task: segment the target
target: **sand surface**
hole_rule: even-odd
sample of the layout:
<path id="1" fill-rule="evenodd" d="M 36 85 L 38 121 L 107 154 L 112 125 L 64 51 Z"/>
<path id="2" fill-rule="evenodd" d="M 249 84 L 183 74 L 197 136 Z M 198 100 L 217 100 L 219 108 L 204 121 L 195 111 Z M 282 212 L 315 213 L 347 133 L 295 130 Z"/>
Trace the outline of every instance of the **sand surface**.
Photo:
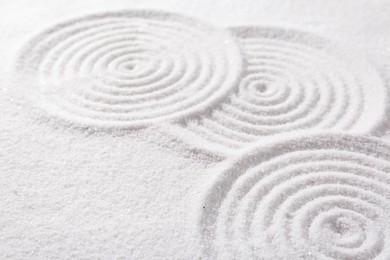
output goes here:
<path id="1" fill-rule="evenodd" d="M 54 1 L 3 0 L 0 4 L 0 259 L 390 259 L 390 129 L 388 125 L 388 111 L 390 80 L 390 2 L 366 0 L 331 1 L 233 0 L 210 1 L 154 0 L 134 1 L 122 0 Z"/>

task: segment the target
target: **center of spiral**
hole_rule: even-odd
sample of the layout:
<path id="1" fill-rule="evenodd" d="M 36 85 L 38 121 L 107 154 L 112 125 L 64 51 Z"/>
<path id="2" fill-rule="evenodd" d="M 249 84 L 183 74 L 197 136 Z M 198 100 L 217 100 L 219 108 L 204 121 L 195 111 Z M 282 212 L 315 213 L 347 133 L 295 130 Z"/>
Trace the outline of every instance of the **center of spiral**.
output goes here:
<path id="1" fill-rule="evenodd" d="M 331 223 L 330 222 L 328 229 L 329 227 L 330 231 L 337 235 L 341 236 L 345 235 L 351 231 L 351 227 L 350 224 L 346 223 L 345 220 L 341 219 L 339 219 L 335 221 Z"/>
<path id="2" fill-rule="evenodd" d="M 264 84 L 257 84 L 255 87 L 256 91 L 262 93 L 266 92 L 268 90 L 268 86 Z"/>
<path id="3" fill-rule="evenodd" d="M 125 64 L 123 67 L 124 69 L 130 71 L 134 70 L 135 66 L 136 65 L 130 64 Z"/>
<path id="4" fill-rule="evenodd" d="M 359 223 L 351 219 L 345 218 L 337 218 L 330 222 L 326 226 L 327 232 L 328 240 L 340 245 L 352 245 L 364 238 L 364 231 Z"/>

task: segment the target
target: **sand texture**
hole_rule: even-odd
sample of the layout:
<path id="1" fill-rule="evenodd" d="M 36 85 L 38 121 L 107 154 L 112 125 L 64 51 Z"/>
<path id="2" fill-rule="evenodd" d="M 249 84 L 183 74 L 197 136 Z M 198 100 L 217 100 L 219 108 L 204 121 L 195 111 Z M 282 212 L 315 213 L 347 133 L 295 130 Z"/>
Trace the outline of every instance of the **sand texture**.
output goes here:
<path id="1" fill-rule="evenodd" d="M 390 95 L 390 3 L 384 0 L 311 1 L 253 0 L 214 1 L 148 0 L 143 1 L 103 0 L 71 1 L 16 0 L 2 3 L 0 11 L 0 228 L 0 259 L 233 259 L 390 260 Z"/>

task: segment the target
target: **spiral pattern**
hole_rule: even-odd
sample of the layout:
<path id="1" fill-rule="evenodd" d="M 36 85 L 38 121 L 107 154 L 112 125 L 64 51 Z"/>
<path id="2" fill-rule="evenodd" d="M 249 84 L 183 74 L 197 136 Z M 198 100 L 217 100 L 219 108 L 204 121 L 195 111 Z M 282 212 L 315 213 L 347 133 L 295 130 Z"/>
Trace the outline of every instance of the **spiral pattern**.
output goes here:
<path id="1" fill-rule="evenodd" d="M 188 120 L 185 125 L 166 127 L 171 131 L 196 145 L 202 144 L 204 149 L 208 150 L 217 146 L 219 151 L 236 150 L 259 138 L 290 131 L 306 129 L 339 130 L 348 131 L 354 133 L 366 133 L 376 130 L 385 116 L 386 100 L 386 88 L 379 74 L 369 64 L 339 48 L 326 40 L 308 33 L 272 28 L 244 28 L 232 28 L 233 33 L 238 39 L 244 56 L 245 66 L 238 89 L 225 99 L 221 106 L 215 109 L 211 115 L 202 115 L 199 120 Z M 184 134 L 182 129 L 188 130 Z"/>
<path id="2" fill-rule="evenodd" d="M 202 202 L 202 214 L 199 223 L 206 255 L 222 259 L 390 259 L 390 144 L 377 139 L 343 134 L 318 133 L 316 134 L 282 136 L 279 141 L 253 147 L 236 159 L 226 163 L 217 170 L 221 172 L 217 177 Z"/>
<path id="3" fill-rule="evenodd" d="M 161 121 L 176 120 L 200 114 L 217 103 L 236 87 L 242 66 L 239 47 L 229 32 L 213 28 L 196 20 L 179 15 L 153 11 L 124 11 L 87 16 L 54 26 L 33 38 L 21 52 L 17 68 L 27 78 L 26 82 L 33 86 L 28 89 L 38 105 L 50 113 L 72 122 L 105 127 L 140 127 Z"/>

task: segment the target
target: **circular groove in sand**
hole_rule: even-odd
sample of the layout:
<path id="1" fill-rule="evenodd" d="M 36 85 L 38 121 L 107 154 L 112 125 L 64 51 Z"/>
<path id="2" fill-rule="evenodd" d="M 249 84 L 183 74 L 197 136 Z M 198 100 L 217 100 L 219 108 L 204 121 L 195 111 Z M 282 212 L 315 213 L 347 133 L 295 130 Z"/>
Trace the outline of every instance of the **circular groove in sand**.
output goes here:
<path id="1" fill-rule="evenodd" d="M 236 150 L 260 138 L 276 134 L 306 129 L 329 130 L 337 130 L 348 131 L 352 133 L 369 133 L 377 130 L 385 116 L 387 90 L 379 74 L 369 63 L 326 40 L 310 33 L 274 28 L 261 28 L 241 27 L 232 29 L 233 34 L 237 37 L 242 50 L 245 63 L 243 75 L 237 91 L 230 94 L 221 105 L 212 111 L 211 115 L 203 115 L 183 126 L 167 126 L 168 130 L 174 133 L 189 130 L 184 134 L 177 134 L 192 144 L 206 150 L 217 146 L 216 151 Z"/>
<path id="2" fill-rule="evenodd" d="M 260 256 L 267 259 L 389 259 L 390 252 L 390 145 L 378 139 L 341 134 L 312 134 L 304 136 L 283 136 L 280 141 L 272 143 L 263 143 L 248 150 L 239 157 L 216 169 L 217 175 L 202 201 L 202 214 L 199 222 L 205 254 L 222 259 L 255 259 Z"/>
<path id="3" fill-rule="evenodd" d="M 179 15 L 153 11 L 124 11 L 91 15 L 59 24 L 43 32 L 32 39 L 21 52 L 18 62 L 18 71 L 26 78 L 29 94 L 39 106 L 51 114 L 74 123 L 105 127 L 140 127 L 167 120 L 177 120 L 198 115 L 216 104 L 235 88 L 241 71 L 241 57 L 238 45 L 229 32 L 213 28 L 196 20 Z"/>

